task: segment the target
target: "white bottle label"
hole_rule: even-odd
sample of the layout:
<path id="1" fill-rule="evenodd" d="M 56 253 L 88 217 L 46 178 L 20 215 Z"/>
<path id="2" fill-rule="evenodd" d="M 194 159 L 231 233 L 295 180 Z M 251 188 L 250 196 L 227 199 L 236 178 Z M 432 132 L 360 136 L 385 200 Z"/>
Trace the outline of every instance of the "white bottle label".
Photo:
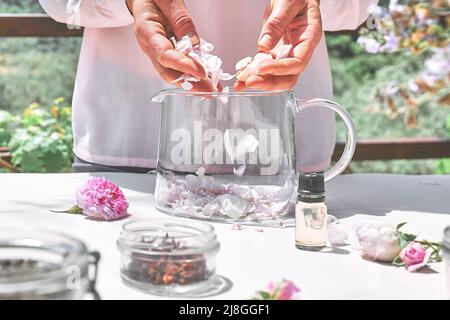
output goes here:
<path id="1" fill-rule="evenodd" d="M 327 223 L 327 206 L 323 203 L 314 203 L 298 202 L 296 205 L 296 244 L 301 246 L 322 247 L 326 245 L 327 229 L 326 231 Z"/>

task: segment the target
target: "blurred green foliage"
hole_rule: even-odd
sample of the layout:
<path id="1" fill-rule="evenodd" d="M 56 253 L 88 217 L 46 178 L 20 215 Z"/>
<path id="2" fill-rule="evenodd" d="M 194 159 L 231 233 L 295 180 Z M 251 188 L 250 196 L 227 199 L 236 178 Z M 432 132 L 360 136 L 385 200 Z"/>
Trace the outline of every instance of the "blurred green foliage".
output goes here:
<path id="1" fill-rule="evenodd" d="M 19 122 L 19 118 L 6 111 L 2 110 L 0 110 L 0 146 L 6 146 L 8 145 L 14 131 L 18 126 Z"/>
<path id="2" fill-rule="evenodd" d="M 24 108 L 34 102 L 46 105 L 50 104 L 55 97 L 63 96 L 71 100 L 81 39 L 37 39 L 33 38 L 19 39 L 10 38 L 6 39 L 0 39 L 0 107 L 13 113 L 21 113 Z"/>
<path id="3" fill-rule="evenodd" d="M 1 0 L 0 5 L 0 13 L 36 13 L 43 12 L 43 11 L 37 0 Z"/>
<path id="4" fill-rule="evenodd" d="M 356 42 L 357 36 L 347 35 L 328 35 L 327 40 L 334 82 L 334 88 L 335 100 L 345 106 L 353 117 L 357 130 L 358 138 L 384 138 L 424 136 L 435 136 L 442 137 L 447 135 L 444 121 L 450 113 L 449 109 L 434 105 L 430 102 L 423 105 L 417 120 L 417 126 L 413 128 L 407 128 L 405 124 L 406 120 L 403 116 L 391 119 L 384 114 L 369 112 L 372 103 L 376 88 L 388 84 L 393 81 L 403 82 L 407 81 L 420 71 L 425 58 L 401 52 L 390 54 L 368 54 Z M 435 160 L 394 160 L 392 161 L 371 161 L 352 163 L 351 168 L 353 172 L 374 172 L 424 174 L 435 174 L 437 164 Z M 345 136 L 345 131 L 342 124 L 338 124 L 338 138 L 343 140 Z"/>
<path id="5" fill-rule="evenodd" d="M 67 104 L 63 98 L 57 98 L 50 107 L 42 107 L 35 103 L 32 104 L 24 110 L 22 117 L 16 121 L 17 127 L 10 134 L 10 139 L 8 145 L 11 150 L 13 165 L 23 172 L 59 172 L 63 171 L 71 165 L 72 159 L 72 149 L 71 108 Z"/>

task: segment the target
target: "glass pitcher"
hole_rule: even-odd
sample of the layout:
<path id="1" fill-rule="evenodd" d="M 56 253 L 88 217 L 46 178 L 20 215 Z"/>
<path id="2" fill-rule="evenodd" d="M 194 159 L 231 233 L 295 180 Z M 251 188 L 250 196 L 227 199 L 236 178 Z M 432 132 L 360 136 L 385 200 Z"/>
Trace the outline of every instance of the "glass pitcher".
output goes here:
<path id="1" fill-rule="evenodd" d="M 163 90 L 151 100 L 162 104 L 155 196 L 156 207 L 161 211 L 178 216 L 241 224 L 262 224 L 276 226 L 284 226 L 292 224 L 292 208 L 296 193 L 297 179 L 295 143 L 295 114 L 307 108 L 326 107 L 338 113 L 347 127 L 347 142 L 342 157 L 325 175 L 327 181 L 340 174 L 350 162 L 355 149 L 355 129 L 350 116 L 344 108 L 329 100 L 317 99 L 300 100 L 294 98 L 292 91 L 254 91 L 219 93 L 195 93 L 177 89 Z"/>

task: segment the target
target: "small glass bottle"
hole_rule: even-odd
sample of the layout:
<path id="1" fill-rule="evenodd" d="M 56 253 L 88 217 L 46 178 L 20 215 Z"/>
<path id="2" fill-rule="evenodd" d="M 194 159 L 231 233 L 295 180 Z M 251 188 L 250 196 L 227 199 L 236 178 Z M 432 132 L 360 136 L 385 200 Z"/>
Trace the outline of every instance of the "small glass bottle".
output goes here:
<path id="1" fill-rule="evenodd" d="M 298 189 L 298 199 L 295 210 L 296 220 L 295 242 L 298 249 L 309 250 L 320 250 L 326 246 L 327 230 L 327 208 L 324 202 L 325 198 L 324 177 L 322 172 L 316 173 L 306 173 L 300 175 Z"/>

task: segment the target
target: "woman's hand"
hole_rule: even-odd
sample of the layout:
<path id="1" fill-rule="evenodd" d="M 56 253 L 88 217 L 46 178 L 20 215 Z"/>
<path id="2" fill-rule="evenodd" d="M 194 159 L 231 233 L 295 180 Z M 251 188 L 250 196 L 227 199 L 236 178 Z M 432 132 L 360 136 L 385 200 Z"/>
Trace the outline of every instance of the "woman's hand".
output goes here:
<path id="1" fill-rule="evenodd" d="M 199 45 L 200 40 L 193 22 L 188 12 L 183 0 L 126 0 L 128 6 L 135 19 L 135 33 L 140 47 L 151 60 L 155 68 L 166 82 L 170 83 L 184 74 L 188 74 L 200 79 L 206 79 L 205 69 L 198 62 L 180 52 L 175 51 L 173 45 L 169 39 L 173 36 L 178 40 L 186 35 L 190 36 L 194 46 Z M 212 86 L 209 81 L 202 80 L 194 83 L 193 91 L 212 91 Z M 177 85 L 181 85 L 178 81 Z"/>
<path id="2" fill-rule="evenodd" d="M 263 62 L 259 67 L 258 75 L 252 75 L 247 78 L 245 82 L 241 81 L 236 82 L 235 89 L 240 90 L 248 88 L 263 90 L 276 90 L 291 89 L 296 84 L 299 77 L 306 67 L 312 55 L 322 36 L 322 25 L 319 4 L 319 0 L 272 0 L 265 13 L 263 26 L 258 43 L 259 51 L 266 52 L 270 52 L 279 45 L 284 44 L 292 44 L 293 48 L 289 58 L 277 60 L 268 60 Z"/>

